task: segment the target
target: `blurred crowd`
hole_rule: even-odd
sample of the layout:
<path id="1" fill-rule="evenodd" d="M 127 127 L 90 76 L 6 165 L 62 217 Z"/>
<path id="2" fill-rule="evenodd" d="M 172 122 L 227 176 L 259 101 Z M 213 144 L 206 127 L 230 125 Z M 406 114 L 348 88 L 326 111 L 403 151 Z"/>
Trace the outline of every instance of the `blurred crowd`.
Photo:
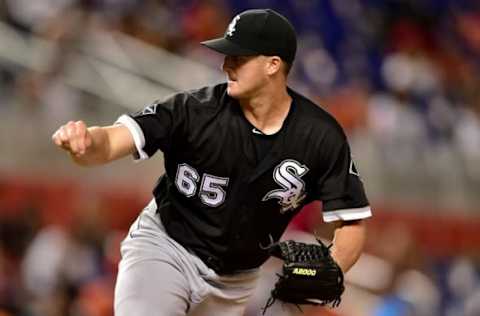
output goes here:
<path id="1" fill-rule="evenodd" d="M 102 223 L 102 210 L 85 208 L 82 203 L 82 212 L 75 215 L 72 225 L 44 225 L 40 220 L 38 211 L 33 208 L 22 210 L 15 216 L 2 217 L 0 227 L 0 315 L 5 316 L 14 315 L 37 316 L 102 316 L 113 315 L 113 290 L 119 256 L 119 243 L 125 232 L 118 232 Z"/>
<path id="2" fill-rule="evenodd" d="M 291 85 L 326 107 L 339 121 L 352 138 L 368 134 L 380 146 L 382 159 L 395 174 L 406 174 L 405 166 L 422 168 L 428 166 L 432 173 L 445 173 L 448 182 L 450 168 L 460 169 L 463 176 L 474 189 L 480 184 L 480 56 L 480 2 L 473 0 L 283 0 L 182 0 L 0 0 L 0 20 L 19 31 L 26 37 L 33 34 L 57 43 L 54 51 L 44 58 L 42 71 L 12 67 L 0 61 L 0 109 L 17 103 L 7 102 L 13 98 L 33 111 L 59 115 L 63 112 L 75 113 L 82 102 L 87 102 L 84 95 L 65 89 L 61 78 L 67 64 L 72 62 L 72 52 L 81 51 L 84 37 L 92 29 L 123 33 L 150 44 L 218 68 L 222 58 L 199 46 L 197 42 L 222 35 L 234 12 L 255 7 L 272 7 L 288 17 L 296 27 L 299 41 L 298 53 L 291 75 Z M 9 211 L 0 204 L 0 316 L 20 315 L 43 316 L 112 316 L 112 299 L 119 244 L 124 232 L 114 229 L 99 215 L 105 210 L 82 208 L 72 225 L 45 225 L 34 207 L 14 211 L 15 216 L 4 216 Z M 369 250 L 372 255 L 359 264 L 360 271 L 352 271 L 349 290 L 339 315 L 408 316 L 480 316 L 480 277 L 477 253 L 454 257 L 431 258 L 417 249 L 406 228 L 395 224 L 382 230 L 371 243 Z M 305 310 L 308 315 L 337 315 L 333 311 Z M 249 308 L 248 315 L 258 315 L 257 305 Z M 271 262 L 265 268 L 275 271 L 279 263 Z"/>
<path id="3" fill-rule="evenodd" d="M 198 46 L 199 41 L 222 35 L 234 12 L 254 7 L 271 7 L 286 15 L 296 27 L 299 39 L 299 50 L 291 80 L 294 87 L 316 99 L 335 114 L 348 131 L 367 128 L 385 144 L 387 154 L 392 160 L 415 159 L 415 152 L 426 146 L 432 146 L 433 150 L 441 150 L 442 146 L 453 146 L 469 160 L 480 157 L 478 150 L 480 142 L 478 119 L 480 104 L 479 82 L 480 38 L 480 6 L 476 0 L 340 0 L 334 1 L 222 0 L 47 0 L 34 2 L 26 0 L 1 0 L 0 5 L 0 18 L 26 33 L 32 32 L 57 42 L 57 50 L 50 59 L 41 80 L 28 81 L 29 92 L 37 96 L 48 81 L 62 70 L 72 50 L 81 49 L 82 37 L 90 27 L 118 31 L 179 54 L 196 58 L 219 68 L 218 56 Z M 1 75 L 4 82 L 19 74 L 9 74 L 4 70 Z M 396 148 L 394 155 L 388 147 Z"/>

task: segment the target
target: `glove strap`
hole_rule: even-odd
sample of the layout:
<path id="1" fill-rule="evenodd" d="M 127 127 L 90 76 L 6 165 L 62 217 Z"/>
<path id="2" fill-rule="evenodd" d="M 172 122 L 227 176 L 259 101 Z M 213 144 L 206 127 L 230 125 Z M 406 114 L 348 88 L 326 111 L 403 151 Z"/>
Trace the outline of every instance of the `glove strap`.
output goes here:
<path id="1" fill-rule="evenodd" d="M 270 296 L 270 297 L 267 301 L 265 305 L 262 309 L 262 315 L 265 315 L 266 312 L 268 308 L 269 308 L 275 303 L 276 299 L 274 296 Z"/>

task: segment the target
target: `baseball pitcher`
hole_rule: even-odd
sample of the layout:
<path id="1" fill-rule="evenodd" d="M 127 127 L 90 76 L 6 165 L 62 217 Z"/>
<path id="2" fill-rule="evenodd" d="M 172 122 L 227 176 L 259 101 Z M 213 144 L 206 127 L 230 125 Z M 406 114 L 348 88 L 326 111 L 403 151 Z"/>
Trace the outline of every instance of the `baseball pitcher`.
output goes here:
<path id="1" fill-rule="evenodd" d="M 81 165 L 103 164 L 132 154 L 135 160 L 147 160 L 159 150 L 165 155 L 165 173 L 159 179 L 153 191 L 153 198 L 134 222 L 121 246 L 121 258 L 115 293 L 115 315 L 120 316 L 185 316 L 224 316 L 241 315 L 259 277 L 259 267 L 272 255 L 284 259 L 282 274 L 272 291 L 267 307 L 277 300 L 297 304 L 320 304 L 339 305 L 344 287 L 343 275 L 356 261 L 361 253 L 365 238 L 364 220 L 372 215 L 362 183 L 355 168 L 346 136 L 334 118 L 311 101 L 287 86 L 287 77 L 295 57 L 297 44 L 295 30 L 285 17 L 270 9 L 256 9 L 243 12 L 234 17 L 223 37 L 203 42 L 205 46 L 225 55 L 222 68 L 226 75 L 226 83 L 176 94 L 165 100 L 155 101 L 136 113 L 121 115 L 112 126 L 88 127 L 83 121 L 69 122 L 58 129 L 52 137 L 55 144 L 69 153 L 73 161 Z M 322 200 L 324 222 L 337 222 L 332 245 L 298 243 L 294 241 L 277 242 L 291 220 L 307 202 Z"/>

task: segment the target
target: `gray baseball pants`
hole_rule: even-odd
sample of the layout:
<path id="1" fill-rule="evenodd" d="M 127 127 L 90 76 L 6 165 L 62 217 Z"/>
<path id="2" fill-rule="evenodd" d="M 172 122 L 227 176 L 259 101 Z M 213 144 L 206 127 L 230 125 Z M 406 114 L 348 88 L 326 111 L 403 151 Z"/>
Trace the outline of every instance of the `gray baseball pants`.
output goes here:
<path id="1" fill-rule="evenodd" d="M 114 307 L 116 316 L 227 316 L 243 315 L 248 299 L 254 291 L 259 275 L 259 269 L 250 270 L 232 275 L 218 275 L 197 257 L 167 235 L 159 216 L 156 212 L 157 206 L 153 199 L 132 225 L 128 235 L 121 245 L 121 258 L 115 289 Z"/>

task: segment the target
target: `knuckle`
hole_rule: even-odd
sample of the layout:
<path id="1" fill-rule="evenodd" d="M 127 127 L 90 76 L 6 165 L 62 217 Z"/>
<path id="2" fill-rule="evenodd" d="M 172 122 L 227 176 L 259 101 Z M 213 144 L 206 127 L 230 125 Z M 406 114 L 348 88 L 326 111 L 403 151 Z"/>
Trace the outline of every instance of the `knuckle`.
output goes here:
<path id="1" fill-rule="evenodd" d="M 74 136 L 75 132 L 75 130 L 74 126 L 68 125 L 70 126 L 68 126 L 65 128 L 66 132 L 67 135 L 70 136 Z"/>
<path id="2" fill-rule="evenodd" d="M 78 128 L 84 128 L 85 126 L 85 124 L 81 121 L 76 121 L 74 125 Z"/>
<path id="3" fill-rule="evenodd" d="M 65 128 L 70 129 L 74 129 L 76 126 L 75 122 L 71 121 L 69 122 L 65 125 Z"/>
<path id="4" fill-rule="evenodd" d="M 68 138 L 68 134 L 66 129 L 62 129 L 61 131 L 60 129 L 59 136 L 62 140 L 67 140 Z"/>
<path id="5" fill-rule="evenodd" d="M 75 124 L 76 126 L 76 130 L 78 135 L 85 136 L 86 132 L 87 134 L 87 129 L 85 123 L 83 121 L 79 121 Z"/>

